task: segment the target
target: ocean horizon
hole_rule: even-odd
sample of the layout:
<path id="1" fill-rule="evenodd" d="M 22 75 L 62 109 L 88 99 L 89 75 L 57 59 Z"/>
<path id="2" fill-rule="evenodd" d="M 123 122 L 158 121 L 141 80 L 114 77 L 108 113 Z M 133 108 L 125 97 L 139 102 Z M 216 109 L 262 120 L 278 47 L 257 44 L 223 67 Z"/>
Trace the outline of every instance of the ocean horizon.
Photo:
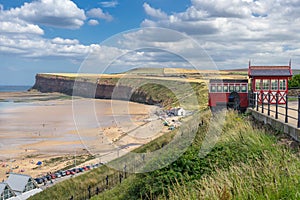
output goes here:
<path id="1" fill-rule="evenodd" d="M 26 91 L 32 87 L 33 86 L 23 85 L 0 85 L 0 92 L 21 92 Z"/>

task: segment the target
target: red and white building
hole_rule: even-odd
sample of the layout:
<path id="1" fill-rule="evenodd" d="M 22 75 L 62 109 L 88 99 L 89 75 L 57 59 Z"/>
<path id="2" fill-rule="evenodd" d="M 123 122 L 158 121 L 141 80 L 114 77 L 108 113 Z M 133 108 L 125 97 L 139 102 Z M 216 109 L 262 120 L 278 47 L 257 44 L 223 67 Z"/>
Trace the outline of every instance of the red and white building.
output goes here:
<path id="1" fill-rule="evenodd" d="M 250 79 L 252 93 L 253 92 L 258 94 L 258 102 L 260 103 L 265 102 L 263 103 L 268 103 L 268 94 L 270 94 L 270 103 L 275 105 L 276 101 L 276 94 L 278 94 L 278 104 L 286 104 L 286 96 L 288 92 L 288 81 L 292 76 L 291 61 L 288 66 L 251 66 L 251 64 L 249 61 L 248 75 Z M 263 100 L 262 98 L 263 95 Z"/>

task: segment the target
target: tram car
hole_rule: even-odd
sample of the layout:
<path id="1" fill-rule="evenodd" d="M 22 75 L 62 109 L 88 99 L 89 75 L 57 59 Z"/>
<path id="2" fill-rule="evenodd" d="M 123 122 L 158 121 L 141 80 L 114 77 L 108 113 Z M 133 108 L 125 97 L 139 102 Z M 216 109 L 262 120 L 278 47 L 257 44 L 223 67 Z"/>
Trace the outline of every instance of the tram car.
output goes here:
<path id="1" fill-rule="evenodd" d="M 290 60 L 289 65 L 283 66 L 252 66 L 249 60 L 248 72 L 249 82 L 252 87 L 248 87 L 248 79 L 211 79 L 209 82 L 209 105 L 212 111 L 217 110 L 220 108 L 230 108 L 244 112 L 246 110 L 250 102 L 252 106 L 257 103 L 258 104 L 267 104 L 265 103 L 274 104 L 276 103 L 281 104 L 286 104 L 286 99 L 288 92 L 288 80 L 290 80 L 292 76 L 291 62 Z M 250 91 L 248 94 L 248 89 Z"/>
<path id="2" fill-rule="evenodd" d="M 249 103 L 248 98 L 248 79 L 211 79 L 209 82 L 209 100 L 208 104 L 212 111 L 216 111 L 224 108 L 237 110 L 242 112 L 246 111 L 247 108 Z"/>

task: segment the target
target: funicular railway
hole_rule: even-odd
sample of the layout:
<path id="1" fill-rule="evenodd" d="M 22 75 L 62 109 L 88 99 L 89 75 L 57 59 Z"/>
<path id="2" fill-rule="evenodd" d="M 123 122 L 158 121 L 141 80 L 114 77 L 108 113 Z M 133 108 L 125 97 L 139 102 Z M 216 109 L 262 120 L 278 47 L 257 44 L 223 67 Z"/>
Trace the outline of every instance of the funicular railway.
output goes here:
<path id="1" fill-rule="evenodd" d="M 274 128 L 279 131 L 287 134 L 300 143 L 300 95 L 296 96 L 288 96 L 288 81 L 292 76 L 291 63 L 287 66 L 251 66 L 249 62 L 248 75 L 249 79 L 211 79 L 209 82 L 209 105 L 212 111 L 213 111 L 225 108 L 230 109 L 234 109 L 242 112 L 248 109 L 254 118 L 266 124 L 270 124 Z"/>
<path id="2" fill-rule="evenodd" d="M 254 106 L 254 104 L 286 104 L 287 100 L 288 88 L 288 81 L 292 76 L 291 61 L 288 66 L 251 66 L 251 63 L 249 61 L 248 74 L 249 79 L 211 79 L 209 82 L 209 100 L 208 104 L 212 111 L 218 110 L 224 108 L 229 108 L 243 112 L 250 106 Z"/>

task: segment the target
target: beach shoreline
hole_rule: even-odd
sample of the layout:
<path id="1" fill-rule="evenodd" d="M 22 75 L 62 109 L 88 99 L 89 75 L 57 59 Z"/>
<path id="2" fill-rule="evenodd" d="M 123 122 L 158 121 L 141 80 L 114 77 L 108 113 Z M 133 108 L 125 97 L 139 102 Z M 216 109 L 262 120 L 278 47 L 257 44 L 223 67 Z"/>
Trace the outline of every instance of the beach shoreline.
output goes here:
<path id="1" fill-rule="evenodd" d="M 73 99 L 65 95 L 58 93 L 43 93 L 32 91 L 30 92 L 0 92 L 0 99 L 2 103 L 8 102 L 7 106 L 2 106 L 0 112 L 0 165 L 0 179 L 5 179 L 9 171 L 27 174 L 36 177 L 51 171 L 55 171 L 67 166 L 71 166 L 74 159 L 82 157 L 82 162 L 85 164 L 99 162 L 107 162 L 132 150 L 158 137 L 166 131 L 156 113 L 159 108 L 155 106 L 136 103 L 126 101 L 77 98 Z M 116 146 L 123 151 L 116 154 Z M 42 165 L 38 166 L 35 164 L 39 161 L 43 161 Z M 74 109 L 77 113 L 77 119 L 74 120 L 74 113 Z M 93 159 L 89 155 L 98 155 Z M 80 105 L 75 109 L 73 105 Z M 91 107 L 94 108 L 91 112 Z"/>

